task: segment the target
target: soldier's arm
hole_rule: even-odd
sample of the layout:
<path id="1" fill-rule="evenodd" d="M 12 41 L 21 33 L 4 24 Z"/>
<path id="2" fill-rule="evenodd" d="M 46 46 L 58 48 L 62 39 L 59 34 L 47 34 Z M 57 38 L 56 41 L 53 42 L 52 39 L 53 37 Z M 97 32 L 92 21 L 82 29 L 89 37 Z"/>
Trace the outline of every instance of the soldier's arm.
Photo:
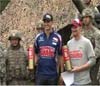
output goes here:
<path id="1" fill-rule="evenodd" d="M 0 78 L 2 78 L 2 82 L 4 86 L 6 83 L 6 59 L 4 53 L 5 52 L 0 49 Z"/>
<path id="2" fill-rule="evenodd" d="M 95 54 L 97 58 L 100 58 L 100 31 L 98 30 L 97 29 L 95 36 L 96 39 L 95 42 L 96 45 L 94 51 L 95 49 Z"/>
<path id="3" fill-rule="evenodd" d="M 24 47 L 24 51 L 26 64 L 28 67 L 28 52 Z"/>

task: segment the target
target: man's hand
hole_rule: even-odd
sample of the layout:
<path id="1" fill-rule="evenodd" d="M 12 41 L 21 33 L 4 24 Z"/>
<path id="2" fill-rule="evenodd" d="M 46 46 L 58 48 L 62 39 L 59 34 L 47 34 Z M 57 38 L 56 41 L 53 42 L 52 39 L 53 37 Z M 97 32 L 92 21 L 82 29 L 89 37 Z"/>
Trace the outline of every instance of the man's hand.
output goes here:
<path id="1" fill-rule="evenodd" d="M 90 68 L 91 65 L 90 65 L 88 61 L 87 63 L 81 66 L 74 66 L 72 70 L 69 72 L 79 72 L 84 71 Z"/>
<path id="2" fill-rule="evenodd" d="M 76 66 L 72 68 L 74 69 L 71 70 L 71 72 L 80 72 L 81 71 L 81 67 Z"/>

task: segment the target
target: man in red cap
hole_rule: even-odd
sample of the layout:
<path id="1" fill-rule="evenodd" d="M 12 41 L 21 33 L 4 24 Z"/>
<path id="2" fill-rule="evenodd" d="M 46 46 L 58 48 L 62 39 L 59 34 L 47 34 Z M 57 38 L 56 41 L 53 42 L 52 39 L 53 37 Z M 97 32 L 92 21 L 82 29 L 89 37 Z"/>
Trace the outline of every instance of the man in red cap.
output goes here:
<path id="1" fill-rule="evenodd" d="M 94 65 L 96 60 L 94 50 L 93 52 L 93 47 L 89 39 L 85 38 L 81 33 L 82 29 L 82 25 L 80 20 L 78 19 L 74 19 L 72 22 L 73 27 L 72 28 L 72 33 L 73 37 L 72 39 L 68 41 L 67 45 L 69 50 L 69 54 L 71 59 L 73 69 L 69 72 L 73 72 L 74 74 L 74 83 L 72 84 L 79 85 L 86 84 L 90 84 L 91 82 L 90 76 L 90 72 L 89 72 L 91 67 Z"/>

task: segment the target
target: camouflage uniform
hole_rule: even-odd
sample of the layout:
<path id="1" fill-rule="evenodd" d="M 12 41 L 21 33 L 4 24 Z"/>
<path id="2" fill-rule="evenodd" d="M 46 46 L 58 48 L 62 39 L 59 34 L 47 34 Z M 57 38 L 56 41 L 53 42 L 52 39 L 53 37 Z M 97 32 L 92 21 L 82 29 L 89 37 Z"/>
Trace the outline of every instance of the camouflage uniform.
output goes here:
<path id="1" fill-rule="evenodd" d="M 1 44 L 0 42 L 0 85 L 5 85 L 6 83 L 6 66 L 5 59 L 3 53 L 3 49 L 4 49 Z"/>
<path id="2" fill-rule="evenodd" d="M 26 52 L 22 46 L 18 46 L 20 47 L 18 48 L 13 49 L 12 46 L 10 46 L 5 50 L 4 54 L 6 59 L 6 69 L 7 71 L 6 72 L 7 76 L 6 81 L 7 79 L 7 84 L 10 85 L 26 85 L 27 83 L 27 78 L 28 74 L 27 67 L 27 57 Z M 9 40 L 11 40 L 11 37 L 15 37 L 16 38 L 21 39 L 18 33 L 19 32 L 14 32 L 16 33 L 12 33 L 9 37 Z"/>
<path id="3" fill-rule="evenodd" d="M 92 25 L 88 27 L 84 25 L 83 26 L 83 32 L 84 36 L 91 40 L 92 43 L 94 48 L 97 59 L 96 65 L 94 65 L 94 66 L 91 70 L 91 77 L 93 81 L 92 80 L 92 84 L 98 84 L 99 83 L 97 79 L 97 77 L 100 77 L 100 71 L 99 72 L 98 71 L 98 70 L 100 70 L 100 69 L 99 66 L 100 68 L 100 30 L 99 30 L 95 27 Z M 82 13 L 83 18 L 86 16 L 90 16 L 93 20 L 94 16 L 92 12 L 92 10 L 87 8 L 88 9 L 84 9 Z M 97 74 L 97 73 L 98 72 L 98 75 Z"/>

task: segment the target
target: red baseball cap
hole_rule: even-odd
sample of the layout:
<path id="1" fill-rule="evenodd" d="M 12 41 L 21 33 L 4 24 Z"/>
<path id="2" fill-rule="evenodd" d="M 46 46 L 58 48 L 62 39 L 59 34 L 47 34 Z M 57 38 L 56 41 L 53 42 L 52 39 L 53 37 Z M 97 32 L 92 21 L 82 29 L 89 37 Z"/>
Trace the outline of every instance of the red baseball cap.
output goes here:
<path id="1" fill-rule="evenodd" d="M 82 22 L 78 19 L 73 19 L 71 23 L 72 23 L 73 28 L 78 28 L 76 27 L 82 26 Z"/>

